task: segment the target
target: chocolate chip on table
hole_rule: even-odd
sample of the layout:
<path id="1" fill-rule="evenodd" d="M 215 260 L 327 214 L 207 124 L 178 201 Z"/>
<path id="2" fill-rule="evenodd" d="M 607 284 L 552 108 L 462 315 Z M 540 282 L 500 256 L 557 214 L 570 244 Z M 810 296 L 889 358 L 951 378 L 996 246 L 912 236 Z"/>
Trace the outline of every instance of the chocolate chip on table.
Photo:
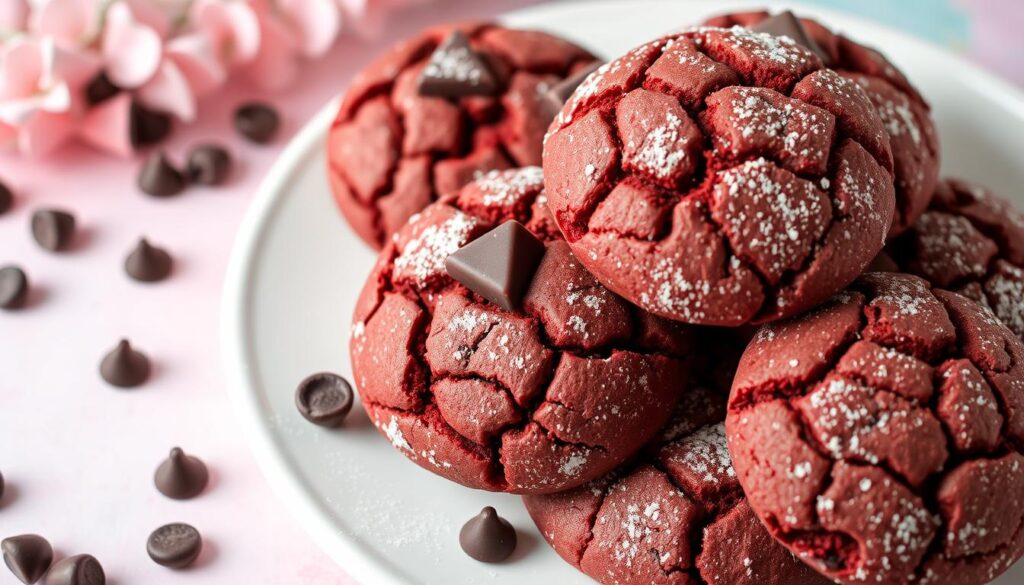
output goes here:
<path id="1" fill-rule="evenodd" d="M 2 215 L 8 211 L 13 205 L 13 194 L 9 187 L 0 180 L 0 215 Z"/>
<path id="2" fill-rule="evenodd" d="M 432 54 L 418 81 L 418 91 L 420 95 L 450 98 L 457 98 L 476 95 L 495 95 L 499 90 L 497 79 L 480 54 L 473 50 L 466 35 L 458 30 L 451 32 Z"/>
<path id="3" fill-rule="evenodd" d="M 25 534 L 6 538 L 0 541 L 0 549 L 5 563 L 12 573 L 23 583 L 31 585 L 39 581 L 49 568 L 53 560 L 53 549 L 49 542 L 43 537 L 33 534 Z"/>
<path id="4" fill-rule="evenodd" d="M 592 73 L 602 66 L 604 62 L 596 60 L 583 67 L 562 80 L 552 85 L 543 95 L 543 102 L 545 107 L 551 118 L 554 118 L 582 82 Z"/>
<path id="5" fill-rule="evenodd" d="M 31 231 L 36 242 L 45 249 L 51 251 L 60 251 L 68 248 L 72 240 L 75 231 L 76 223 L 75 217 L 67 211 L 56 209 L 44 209 L 34 212 L 31 221 Z"/>
<path id="6" fill-rule="evenodd" d="M 137 185 L 143 192 L 156 197 L 168 197 L 180 194 L 187 187 L 187 181 L 185 175 L 170 163 L 163 152 L 158 152 L 151 155 L 144 163 L 138 176 Z"/>
<path id="7" fill-rule="evenodd" d="M 259 143 L 267 143 L 273 138 L 277 131 L 280 123 L 279 115 L 274 108 L 267 104 L 259 102 L 249 102 L 238 107 L 235 112 L 234 121 L 237 131 L 250 140 Z"/>
<path id="8" fill-rule="evenodd" d="M 232 160 L 228 151 L 219 145 L 205 144 L 193 148 L 188 157 L 186 169 L 189 180 L 196 184 L 209 185 L 218 185 L 223 183 L 227 178 L 231 168 Z"/>
<path id="9" fill-rule="evenodd" d="M 337 426 L 342 422 L 351 410 L 353 402 L 353 392 L 350 383 L 342 377 L 332 373 L 323 372 L 309 376 L 300 383 L 295 393 L 295 403 L 301 415 L 309 421 L 320 426 L 332 427 Z"/>
<path id="10" fill-rule="evenodd" d="M 192 526 L 184 523 L 172 523 L 160 527 L 151 533 L 147 541 L 147 553 L 154 562 L 163 566 L 178 569 L 184 568 L 192 564 L 200 554 L 203 544 L 202 538 L 198 530 Z"/>
<path id="11" fill-rule="evenodd" d="M 785 36 L 819 56 L 827 66 L 830 60 L 828 54 L 814 41 L 801 22 L 791 11 L 787 10 L 770 17 L 751 27 L 751 31 L 765 33 L 775 36 Z"/>
<path id="12" fill-rule="evenodd" d="M 0 267 L 0 309 L 16 309 L 22 307 L 27 299 L 29 287 L 27 278 L 23 270 L 16 266 Z M 2 488 L 2 481 L 0 481 L 0 488 Z"/>
<path id="13" fill-rule="evenodd" d="M 133 279 L 140 282 L 155 282 L 163 280 L 170 274 L 173 262 L 169 254 L 164 249 L 151 245 L 146 238 L 141 238 L 135 247 L 125 259 L 124 268 L 126 273 Z"/>
<path id="14" fill-rule="evenodd" d="M 208 471 L 205 464 L 199 459 L 193 456 L 187 455 L 179 447 L 174 447 L 170 452 L 169 456 L 157 469 L 154 476 L 154 484 L 162 494 L 173 499 L 189 499 L 198 495 L 204 490 L 208 482 Z"/>
<path id="15" fill-rule="evenodd" d="M 465 524 L 460 531 L 459 538 L 460 545 L 465 553 L 478 561 L 492 563 L 503 561 L 509 557 L 516 548 L 517 538 L 515 529 L 509 522 L 498 515 L 493 507 L 487 506 L 480 513 Z"/>
<path id="16" fill-rule="evenodd" d="M 47 574 L 43 582 L 44 585 L 105 585 L 105 573 L 97 559 L 91 555 L 85 554 L 79 554 L 61 560 L 54 564 Z"/>
<path id="17" fill-rule="evenodd" d="M 154 145 L 162 141 L 171 133 L 171 117 L 167 114 L 149 109 L 133 101 L 130 111 L 130 139 L 133 146 L 137 148 Z"/>
<path id="18" fill-rule="evenodd" d="M 130 388 L 139 386 L 147 380 L 151 370 L 148 356 L 134 349 L 127 339 L 122 339 L 115 348 L 108 353 L 102 360 L 100 366 L 101 377 L 111 385 L 123 388 Z"/>
<path id="19" fill-rule="evenodd" d="M 532 279 L 535 271 L 545 252 L 545 245 L 523 226 L 516 221 L 507 221 L 448 256 L 445 263 L 446 271 L 450 276 L 489 301 L 509 311 L 516 310 Z"/>

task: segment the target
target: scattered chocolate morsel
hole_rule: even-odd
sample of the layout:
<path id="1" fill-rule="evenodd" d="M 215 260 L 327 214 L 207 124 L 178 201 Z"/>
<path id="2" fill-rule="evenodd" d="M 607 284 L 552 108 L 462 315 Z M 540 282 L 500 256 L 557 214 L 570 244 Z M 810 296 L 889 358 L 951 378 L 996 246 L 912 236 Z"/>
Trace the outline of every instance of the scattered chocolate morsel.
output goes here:
<path id="1" fill-rule="evenodd" d="M 36 242 L 42 247 L 50 251 L 58 251 L 66 249 L 71 241 L 75 230 L 76 222 L 75 217 L 66 211 L 55 209 L 45 209 L 34 212 L 31 221 L 31 231 Z"/>
<path id="2" fill-rule="evenodd" d="M 532 280 L 533 275 L 545 251 L 545 245 L 518 222 L 508 221 L 447 256 L 445 264 L 446 270 L 450 276 L 489 301 L 509 311 L 515 310 Z"/>
<path id="3" fill-rule="evenodd" d="M 87 100 L 90 105 L 95 105 L 113 97 L 120 93 L 121 89 L 111 81 L 105 72 L 99 72 L 90 82 L 86 87 L 85 91 Z"/>
<path id="4" fill-rule="evenodd" d="M 193 456 L 187 455 L 179 447 L 174 447 L 170 452 L 169 456 L 157 469 L 154 476 L 154 482 L 158 490 L 164 495 L 173 499 L 189 499 L 201 493 L 208 483 L 208 471 L 205 464 L 199 459 Z"/>
<path id="5" fill-rule="evenodd" d="M 225 181 L 230 170 L 232 161 L 229 152 L 221 146 L 212 144 L 205 144 L 196 147 L 190 152 L 186 166 L 186 170 L 189 180 L 195 183 L 205 185 L 219 185 Z"/>
<path id="6" fill-rule="evenodd" d="M 764 20 L 751 28 L 755 32 L 760 32 L 778 36 L 786 36 L 819 56 L 827 66 L 830 60 L 828 54 L 814 41 L 801 22 L 791 11 L 786 10 Z"/>
<path id="7" fill-rule="evenodd" d="M 147 541 L 147 553 L 154 562 L 163 566 L 178 569 L 187 567 L 195 561 L 202 549 L 203 542 L 199 531 L 189 524 L 181 523 L 172 523 L 160 527 L 151 533 Z"/>
<path id="8" fill-rule="evenodd" d="M 125 259 L 124 268 L 126 272 L 132 279 L 142 282 L 156 282 L 164 279 L 170 274 L 172 266 L 172 260 L 170 256 L 164 249 L 151 245 L 146 238 L 141 238 L 135 247 Z"/>
<path id="9" fill-rule="evenodd" d="M 464 33 L 456 30 L 451 32 L 432 54 L 418 81 L 418 91 L 420 95 L 453 98 L 477 95 L 495 95 L 499 90 L 498 82 L 482 56 L 472 49 L 469 40 Z"/>
<path id="10" fill-rule="evenodd" d="M 169 135 L 171 128 L 171 116 L 162 112 L 155 111 L 133 102 L 130 113 L 130 138 L 133 146 L 137 148 L 154 145 L 162 141 Z"/>
<path id="11" fill-rule="evenodd" d="M 9 187 L 0 180 L 0 215 L 6 213 L 13 205 L 13 194 Z"/>
<path id="12" fill-rule="evenodd" d="M 147 194 L 159 197 L 167 197 L 179 194 L 186 188 L 187 183 L 185 175 L 170 163 L 162 151 L 151 155 L 143 165 L 137 180 L 138 187 Z"/>
<path id="13" fill-rule="evenodd" d="M 105 585 L 105 573 L 97 559 L 91 555 L 85 554 L 79 554 L 61 560 L 54 564 L 47 574 L 43 582 L 44 585 Z"/>
<path id="14" fill-rule="evenodd" d="M 100 365 L 100 372 L 103 379 L 110 384 L 122 388 L 129 388 L 139 386 L 148 379 L 150 372 L 150 362 L 146 355 L 134 349 L 126 339 L 122 339 L 115 348 L 104 357 Z"/>
<path id="15" fill-rule="evenodd" d="M 6 565 L 18 579 L 27 585 L 31 585 L 39 581 L 49 568 L 53 560 L 53 550 L 49 542 L 43 537 L 33 534 L 25 534 L 6 538 L 0 541 L 0 548 Z"/>
<path id="16" fill-rule="evenodd" d="M 28 280 L 23 270 L 16 266 L 5 266 L 0 269 L 0 308 L 5 309 L 15 309 L 24 305 L 28 295 Z M 0 478 L 0 495 L 2 495 L 2 478 Z"/>
<path id="17" fill-rule="evenodd" d="M 602 66 L 603 62 L 599 60 L 595 60 L 586 66 L 575 72 L 563 80 L 553 85 L 544 93 L 543 102 L 552 119 L 560 111 L 568 99 L 584 80 L 592 73 Z"/>
<path id="18" fill-rule="evenodd" d="M 0 501 L 2 501 L 3 496 L 5 488 L 5 483 L 4 478 L 2 473 L 0 473 Z"/>
<path id="19" fill-rule="evenodd" d="M 269 142 L 275 135 L 280 123 L 279 115 L 270 105 L 258 102 L 249 102 L 238 107 L 235 112 L 234 120 L 237 131 L 253 142 L 262 143 Z"/>
<path id="20" fill-rule="evenodd" d="M 478 561 L 492 563 L 503 561 L 509 557 L 516 548 L 517 536 L 514 527 L 506 520 L 498 516 L 494 508 L 489 506 L 482 509 L 481 513 L 465 523 L 460 531 L 459 538 L 460 545 L 466 554 Z"/>
<path id="21" fill-rule="evenodd" d="M 324 372 L 309 376 L 300 383 L 295 393 L 295 403 L 301 415 L 309 421 L 320 426 L 333 427 L 339 425 L 349 413 L 353 404 L 353 392 L 349 382 L 342 377 L 332 373 Z"/>

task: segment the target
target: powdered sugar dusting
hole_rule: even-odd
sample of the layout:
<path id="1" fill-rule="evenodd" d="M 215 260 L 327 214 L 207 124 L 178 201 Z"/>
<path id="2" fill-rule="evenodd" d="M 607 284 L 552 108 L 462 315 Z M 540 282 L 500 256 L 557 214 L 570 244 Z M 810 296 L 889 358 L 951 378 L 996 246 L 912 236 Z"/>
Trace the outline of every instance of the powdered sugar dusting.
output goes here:
<path id="1" fill-rule="evenodd" d="M 408 241 L 394 261 L 396 276 L 408 278 L 415 281 L 421 287 L 431 279 L 444 272 L 446 258 L 466 244 L 473 229 L 480 224 L 479 220 L 455 209 L 449 217 L 439 224 L 431 224 L 419 230 L 413 238 Z"/>

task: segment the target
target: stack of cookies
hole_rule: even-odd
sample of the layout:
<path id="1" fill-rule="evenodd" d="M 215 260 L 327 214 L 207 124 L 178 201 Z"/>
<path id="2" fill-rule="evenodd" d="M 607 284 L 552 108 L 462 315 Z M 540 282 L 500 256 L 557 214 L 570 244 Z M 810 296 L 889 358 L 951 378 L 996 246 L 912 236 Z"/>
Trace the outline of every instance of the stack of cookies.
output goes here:
<path id="1" fill-rule="evenodd" d="M 357 303 L 351 334 L 352 371 L 364 410 L 397 451 L 431 472 L 471 488 L 519 494 L 543 535 L 566 561 L 603 584 L 985 584 L 1024 556 L 1024 216 L 981 186 L 938 178 L 939 145 L 926 101 L 883 55 L 810 20 L 788 14 L 736 13 L 651 41 L 603 65 L 586 50 L 547 34 L 481 23 L 435 28 L 383 55 L 355 80 L 340 107 L 327 144 L 332 191 L 349 224 L 380 255 Z"/>

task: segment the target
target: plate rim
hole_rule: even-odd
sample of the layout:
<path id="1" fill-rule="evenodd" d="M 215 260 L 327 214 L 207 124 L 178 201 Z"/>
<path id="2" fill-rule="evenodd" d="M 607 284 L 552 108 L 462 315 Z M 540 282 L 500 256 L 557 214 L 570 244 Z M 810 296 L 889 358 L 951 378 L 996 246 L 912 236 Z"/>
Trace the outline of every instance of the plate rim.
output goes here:
<path id="1" fill-rule="evenodd" d="M 255 374 L 250 366 L 255 356 L 247 315 L 252 299 L 251 281 L 264 245 L 259 235 L 266 230 L 283 198 L 289 179 L 309 157 L 318 155 L 341 99 L 334 97 L 308 121 L 284 148 L 259 185 L 237 228 L 224 278 L 220 304 L 219 328 L 221 361 L 230 402 L 253 456 L 275 495 L 321 549 L 351 577 L 361 583 L 408 585 L 408 581 L 378 554 L 364 546 L 355 538 L 337 530 L 328 519 L 324 504 L 311 496 L 300 474 L 296 473 L 266 420 Z M 921 50 L 935 52 L 965 74 L 972 83 L 984 87 L 992 98 L 1024 120 L 1024 90 L 962 55 L 917 36 L 848 12 L 787 1 L 784 5 L 798 12 L 875 27 Z M 543 3 L 496 16 L 495 21 L 526 19 L 538 20 L 543 13 L 587 7 L 592 10 L 596 4 L 627 4 L 635 9 L 637 0 L 569 0 L 556 3 Z M 723 13 L 731 10 L 765 8 L 764 2 L 745 0 L 692 0 L 693 8 L 711 7 Z M 642 0 L 647 4 L 667 3 L 674 0 Z M 338 89 L 344 94 L 347 85 Z"/>

